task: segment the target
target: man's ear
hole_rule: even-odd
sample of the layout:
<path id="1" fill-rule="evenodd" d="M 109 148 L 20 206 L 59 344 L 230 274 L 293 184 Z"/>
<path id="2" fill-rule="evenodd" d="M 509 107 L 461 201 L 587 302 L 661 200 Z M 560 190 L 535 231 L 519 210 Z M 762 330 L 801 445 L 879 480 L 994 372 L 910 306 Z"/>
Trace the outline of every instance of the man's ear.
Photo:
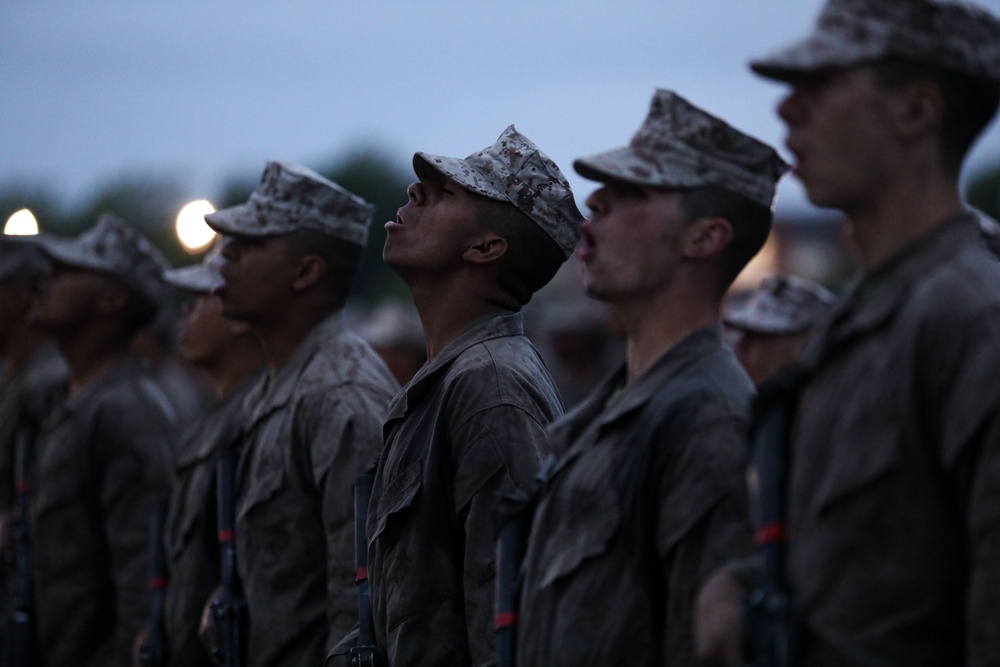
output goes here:
<path id="1" fill-rule="evenodd" d="M 498 260 L 506 253 L 507 247 L 507 241 L 503 238 L 495 234 L 490 233 L 479 236 L 472 241 L 463 254 L 463 259 L 468 262 L 475 264 L 485 264 Z"/>
<path id="2" fill-rule="evenodd" d="M 889 110 L 895 131 L 900 137 L 915 137 L 936 132 L 942 123 L 944 112 L 944 101 L 940 91 L 936 86 L 928 82 L 918 81 L 898 88 L 890 93 L 889 102 Z"/>
<path id="3" fill-rule="evenodd" d="M 725 218 L 717 217 L 698 218 L 687 226 L 682 237 L 682 256 L 695 259 L 712 257 L 720 253 L 729 243 L 732 239 L 733 233 L 732 225 Z"/>
<path id="4" fill-rule="evenodd" d="M 291 286 L 294 291 L 305 291 L 324 279 L 327 269 L 326 262 L 318 255 L 311 255 L 307 254 L 298 258 L 295 270 L 293 281 Z"/>

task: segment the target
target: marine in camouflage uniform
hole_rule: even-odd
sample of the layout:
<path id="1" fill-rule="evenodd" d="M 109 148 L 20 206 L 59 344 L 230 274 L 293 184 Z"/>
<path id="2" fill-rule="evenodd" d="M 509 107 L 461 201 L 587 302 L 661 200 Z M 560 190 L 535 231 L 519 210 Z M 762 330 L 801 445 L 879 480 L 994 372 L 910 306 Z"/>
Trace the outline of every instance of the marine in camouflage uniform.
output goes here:
<path id="1" fill-rule="evenodd" d="M 94 228 L 73 239 L 42 237 L 41 246 L 53 262 L 53 271 L 43 287 L 32 316 L 56 341 L 67 362 L 69 373 L 64 401 L 43 422 L 37 443 L 30 515 L 40 665 L 130 665 L 133 641 L 148 613 L 150 523 L 154 508 L 167 494 L 168 464 L 175 439 L 175 425 L 165 395 L 145 374 L 139 362 L 126 353 L 130 336 L 153 317 L 167 290 L 161 275 L 167 263 L 152 246 L 121 220 L 104 215 Z"/>
<path id="2" fill-rule="evenodd" d="M 320 664 L 330 647 L 329 636 L 342 637 L 356 618 L 352 484 L 357 475 L 372 464 L 381 448 L 386 405 L 399 387 L 383 362 L 367 344 L 345 329 L 340 315 L 367 239 L 372 206 L 307 168 L 270 161 L 260 183 L 246 203 L 205 216 L 210 226 L 225 236 L 222 295 L 224 315 L 251 324 L 261 336 L 268 359 L 269 375 L 251 390 L 246 403 L 249 416 L 241 449 L 237 480 L 236 532 L 237 562 L 249 606 L 250 628 L 248 655 L 250 667 Z"/>
<path id="3" fill-rule="evenodd" d="M 628 146 L 574 162 L 579 174 L 603 184 L 586 202 L 591 210 L 578 254 L 585 264 L 584 282 L 589 295 L 609 305 L 611 318 L 626 335 L 626 360 L 623 367 L 549 430 L 558 456 L 542 487 L 525 558 L 517 664 L 544 667 L 599 665 L 689 665 L 694 663 L 693 618 L 698 587 L 733 558 L 745 557 L 752 550 L 745 473 L 744 439 L 754 387 L 729 348 L 723 345 L 719 320 L 724 291 L 767 238 L 776 183 L 787 167 L 772 149 L 695 106 L 672 91 L 657 90 L 646 120 Z"/>
<path id="4" fill-rule="evenodd" d="M 166 279 L 172 285 L 188 294 L 177 350 L 184 361 L 208 375 L 216 401 L 198 421 L 188 429 L 178 448 L 165 526 L 164 542 L 169 579 L 165 594 L 164 613 L 170 664 L 179 667 L 211 667 L 215 662 L 199 636 L 199 623 L 203 606 L 220 583 L 220 559 L 217 532 L 216 477 L 218 453 L 221 447 L 232 446 L 246 419 L 244 403 L 249 390 L 262 374 L 264 359 L 258 338 L 249 325 L 223 317 L 220 297 L 211 293 L 221 282 L 221 244 L 217 243 L 201 263 L 167 272 Z"/>
<path id="5" fill-rule="evenodd" d="M 813 203 L 845 211 L 863 266 L 863 277 L 804 355 L 806 378 L 793 428 L 789 493 L 788 574 L 804 615 L 803 665 L 996 665 L 1000 659 L 1000 352 L 1000 265 L 983 244 L 976 216 L 965 208 L 959 193 L 959 171 L 970 144 L 995 113 L 1000 92 L 1000 20 L 974 5 L 930 1 L 832 0 L 824 7 L 814 33 L 803 42 L 751 63 L 758 74 L 790 83 L 791 92 L 778 107 L 798 162 L 796 171 Z"/>
<path id="6" fill-rule="evenodd" d="M 377 469 L 368 518 L 370 586 L 377 643 L 392 666 L 494 664 L 495 533 L 492 516 L 500 494 L 529 485 L 549 449 L 544 427 L 563 411 L 556 388 L 537 352 L 524 335 L 520 308 L 555 274 L 577 242 L 581 217 L 563 173 L 529 140 L 509 125 L 494 145 L 462 159 L 416 153 L 413 163 L 419 181 L 408 188 L 409 201 L 388 226 L 383 258 L 408 284 L 421 317 L 428 348 L 428 362 L 393 401 L 385 428 L 386 444 Z"/>

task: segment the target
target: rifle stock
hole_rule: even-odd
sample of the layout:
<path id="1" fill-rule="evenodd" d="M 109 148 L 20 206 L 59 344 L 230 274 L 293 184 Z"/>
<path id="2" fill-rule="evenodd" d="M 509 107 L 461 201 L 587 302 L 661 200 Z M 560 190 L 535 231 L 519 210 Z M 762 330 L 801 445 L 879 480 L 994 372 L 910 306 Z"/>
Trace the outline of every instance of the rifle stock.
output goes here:
<path id="1" fill-rule="evenodd" d="M 247 613 L 247 604 L 243 596 L 236 565 L 235 538 L 235 480 L 238 437 L 234 437 L 224 446 L 220 448 L 217 465 L 217 524 L 220 555 L 221 597 L 212 601 L 210 611 L 219 635 L 219 644 L 215 657 L 223 667 L 243 667 L 245 660 Z"/>
<path id="2" fill-rule="evenodd" d="M 790 464 L 790 430 L 800 389 L 805 379 L 802 370 L 792 368 L 762 392 L 755 405 L 755 417 L 751 440 L 758 473 L 760 494 L 758 524 L 755 537 L 762 563 L 761 583 L 748 597 L 747 622 L 752 667 L 793 667 L 799 663 L 799 616 L 786 574 L 787 481 Z"/>
<path id="3" fill-rule="evenodd" d="M 162 667 L 167 664 L 169 650 L 165 626 L 165 593 L 167 582 L 167 570 L 164 538 L 166 518 L 166 504 L 162 503 L 153 513 L 151 524 L 151 551 L 150 584 L 151 606 L 149 633 L 139 650 L 139 662 L 142 667 Z"/>
<path id="4" fill-rule="evenodd" d="M 34 577 L 29 526 L 31 479 L 35 446 L 38 431 L 37 424 L 32 420 L 26 418 L 19 424 L 15 437 L 15 512 L 9 523 L 9 533 L 12 545 L 14 566 L 11 595 L 11 615 L 9 621 L 9 656 L 11 667 L 29 667 L 35 664 L 38 657 L 35 622 L 34 595 Z"/>
<path id="5" fill-rule="evenodd" d="M 372 667 L 383 665 L 375 639 L 367 569 L 368 560 L 367 521 L 368 510 L 373 489 L 375 474 L 367 473 L 357 477 L 354 486 L 355 512 L 355 553 L 359 627 L 356 645 L 348 650 L 347 656 L 351 667 Z"/>

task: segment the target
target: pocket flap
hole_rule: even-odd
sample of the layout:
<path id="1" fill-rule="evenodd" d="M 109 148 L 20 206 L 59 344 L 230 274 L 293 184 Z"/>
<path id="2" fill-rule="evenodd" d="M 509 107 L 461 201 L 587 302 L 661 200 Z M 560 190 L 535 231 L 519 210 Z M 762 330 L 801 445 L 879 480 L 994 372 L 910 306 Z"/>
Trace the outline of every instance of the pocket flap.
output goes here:
<path id="1" fill-rule="evenodd" d="M 545 565 L 541 581 L 541 587 L 548 586 L 558 579 L 575 571 L 587 560 L 605 552 L 612 538 L 617 532 L 621 522 L 621 513 L 616 493 L 609 479 L 604 479 L 599 487 L 588 493 L 576 494 L 577 504 L 569 508 L 565 520 L 557 522 L 551 535 L 538 537 L 545 540 Z"/>
<path id="2" fill-rule="evenodd" d="M 399 475 L 385 484 L 384 489 L 375 511 L 376 522 L 374 528 L 370 525 L 368 526 L 369 538 L 369 545 L 384 531 L 387 519 L 392 514 L 399 512 L 412 504 L 422 485 L 422 462 L 418 459 L 404 469 Z"/>

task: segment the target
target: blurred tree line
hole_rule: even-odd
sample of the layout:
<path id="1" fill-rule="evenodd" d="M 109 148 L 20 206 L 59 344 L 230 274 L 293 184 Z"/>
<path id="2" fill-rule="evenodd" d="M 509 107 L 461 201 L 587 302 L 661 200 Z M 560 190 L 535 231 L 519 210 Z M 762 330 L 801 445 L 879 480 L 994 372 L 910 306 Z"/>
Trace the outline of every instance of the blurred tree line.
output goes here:
<path id="1" fill-rule="evenodd" d="M 176 236 L 175 225 L 178 212 L 191 199 L 205 197 L 219 209 L 245 202 L 257 184 L 264 165 L 255 174 L 230 177 L 215 195 L 192 196 L 177 180 L 153 174 L 139 174 L 122 177 L 100 186 L 81 203 L 68 207 L 62 205 L 57 194 L 43 187 L 0 184 L 0 226 L 16 211 L 25 208 L 32 211 L 42 231 L 60 235 L 76 235 L 92 226 L 102 212 L 112 212 L 132 224 L 162 251 L 174 267 L 199 261 L 201 256 L 188 254 Z M 355 286 L 355 297 L 369 305 L 385 297 L 407 297 L 408 293 L 402 281 L 382 263 L 381 253 L 385 238 L 384 222 L 395 217 L 395 212 L 406 200 L 405 188 L 414 178 L 382 151 L 372 147 L 360 147 L 325 164 L 308 166 L 372 203 L 375 208 L 369 240 Z"/>

